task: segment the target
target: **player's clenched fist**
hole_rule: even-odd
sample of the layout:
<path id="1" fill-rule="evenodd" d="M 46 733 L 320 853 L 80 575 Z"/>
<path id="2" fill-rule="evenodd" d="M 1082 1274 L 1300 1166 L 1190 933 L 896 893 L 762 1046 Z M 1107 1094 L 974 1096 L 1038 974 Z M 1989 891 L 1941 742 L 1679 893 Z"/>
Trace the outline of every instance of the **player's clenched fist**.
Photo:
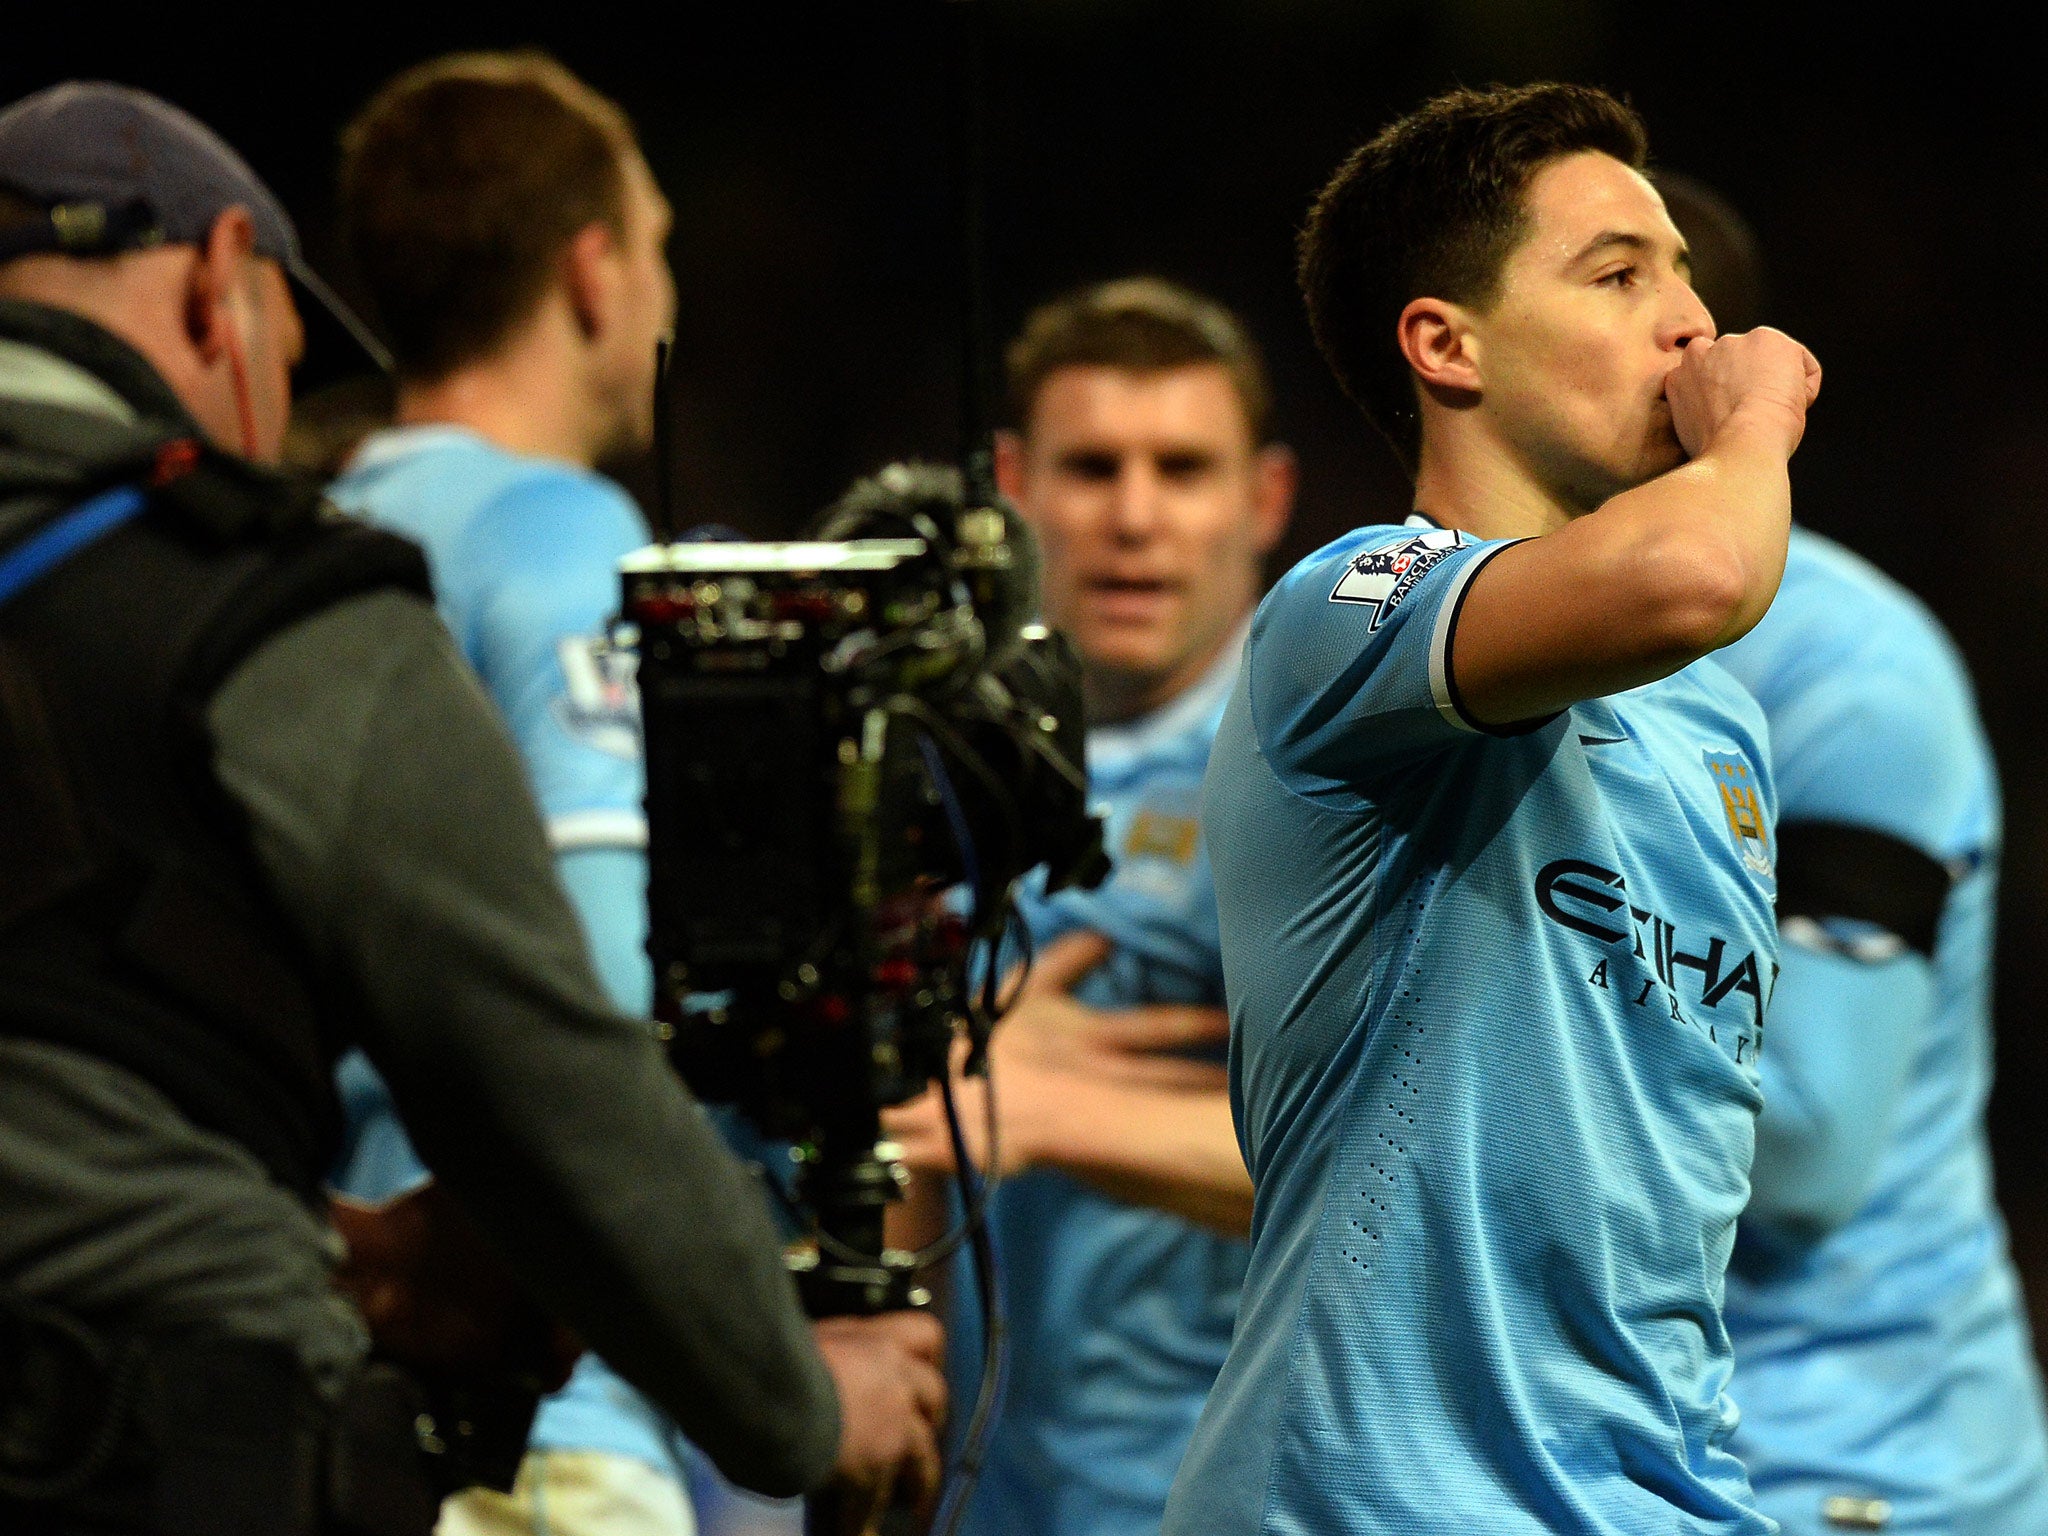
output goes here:
<path id="1" fill-rule="evenodd" d="M 1783 452 L 1789 457 L 1803 435 L 1806 411 L 1818 395 L 1822 378 L 1820 365 L 1809 350 L 1779 330 L 1763 327 L 1746 333 L 1691 342 L 1666 381 L 1665 391 L 1677 436 L 1687 455 L 1696 458 L 1706 453 L 1729 422 L 1739 419 L 1765 424 L 1783 434 Z"/>

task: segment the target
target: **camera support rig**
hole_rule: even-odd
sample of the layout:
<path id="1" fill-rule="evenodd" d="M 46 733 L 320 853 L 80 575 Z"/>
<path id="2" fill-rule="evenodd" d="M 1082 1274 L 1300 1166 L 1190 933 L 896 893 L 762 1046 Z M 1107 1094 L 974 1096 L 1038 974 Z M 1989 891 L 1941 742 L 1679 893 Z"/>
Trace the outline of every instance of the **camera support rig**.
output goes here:
<path id="1" fill-rule="evenodd" d="M 1016 881 L 1042 864 L 1048 889 L 1096 885 L 1108 870 L 1100 820 L 1088 812 L 1079 664 L 1064 639 L 1037 626 L 1036 544 L 996 492 L 992 426 L 994 366 L 987 255 L 985 7 L 982 0 L 938 3 L 948 58 L 961 286 L 961 452 L 957 473 L 893 465 L 827 511 L 810 543 L 675 544 L 667 347 L 658 358 L 656 396 L 660 544 L 626 559 L 617 646 L 637 652 L 646 748 L 655 1010 L 679 1070 L 705 1100 L 735 1105 L 764 1133 L 791 1141 L 797 1164 L 794 1204 L 809 1212 L 816 1246 L 791 1260 L 805 1305 L 817 1317 L 924 1305 L 917 1267 L 971 1245 L 985 1313 L 984 1377 L 938 1526 L 949 1536 L 964 1513 L 1001 1397 L 1003 1328 L 994 1253 L 949 1077 L 956 1040 L 965 1033 L 967 1071 L 981 1068 L 998 1005 L 995 987 Z M 906 1182 L 897 1149 L 881 1137 L 880 1112 L 939 1083 L 967 1210 L 961 1229 L 921 1256 L 884 1247 L 885 1212 Z M 840 1532 L 847 1512 L 830 1492 L 809 1501 L 807 1532 Z M 966 919 L 946 893 L 968 893 Z"/>
<path id="2" fill-rule="evenodd" d="M 1062 640 L 1030 625 L 1014 633 L 1007 662 L 992 668 L 982 611 L 1014 613 L 994 595 L 975 603 L 975 577 L 1009 578 L 1004 520 L 957 512 L 950 541 L 941 517 L 891 501 L 888 518 L 933 536 L 780 544 L 675 544 L 647 548 L 625 562 L 620 644 L 637 649 L 646 743 L 651 867 L 649 948 L 657 979 L 656 1009 L 681 1072 L 704 1100 L 734 1104 L 763 1132 L 795 1146 L 798 1200 L 816 1219 L 817 1250 L 796 1266 L 807 1307 L 816 1315 L 885 1310 L 917 1299 L 911 1256 L 885 1250 L 882 1217 L 904 1182 L 879 1114 L 945 1077 L 960 1027 L 976 1050 L 986 1034 L 968 970 L 974 940 L 997 940 L 1011 883 L 1034 864 L 1048 861 L 1054 883 L 1100 878 L 1099 825 L 1087 813 L 1078 679 Z M 944 895 L 959 886 L 972 896 L 971 916 Z"/>

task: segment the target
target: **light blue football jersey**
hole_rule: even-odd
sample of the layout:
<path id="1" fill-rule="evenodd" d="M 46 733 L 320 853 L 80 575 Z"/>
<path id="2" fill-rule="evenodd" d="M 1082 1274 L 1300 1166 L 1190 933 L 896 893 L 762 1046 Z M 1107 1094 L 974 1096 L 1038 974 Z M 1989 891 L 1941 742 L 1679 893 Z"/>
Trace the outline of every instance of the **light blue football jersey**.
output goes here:
<path id="1" fill-rule="evenodd" d="M 1041 1168 L 1005 1182 L 991 1204 L 1010 1330 L 1010 1378 L 1000 1421 L 965 1527 L 978 1536 L 1137 1536 L 1158 1531 L 1172 1480 L 1228 1347 L 1247 1256 L 1246 1244 L 1166 1213 L 1123 1203 L 1058 1170 Z M 1088 733 L 1091 798 L 1107 814 L 1106 845 L 1116 858 L 1112 874 L 1098 890 L 1024 894 L 1019 905 L 1038 946 L 1078 929 L 1101 933 L 1115 945 L 1111 957 L 1076 989 L 1079 1000 L 1104 1009 L 1155 1003 L 1222 1004 L 1223 984 L 1213 881 L 1200 833 L 1199 797 L 1211 743 L 1235 675 L 1239 644 L 1232 643 L 1204 679 L 1144 720 Z M 956 1413 L 963 1415 L 979 1382 L 972 1318 L 962 1317 L 966 1370 L 955 1384 Z"/>
<path id="2" fill-rule="evenodd" d="M 1930 958 L 1881 933 L 1858 934 L 1788 916 L 1781 982 L 1765 1057 L 1755 1202 L 1740 1224 L 1725 1311 L 1739 1362 L 1733 1389 L 1744 1416 L 1733 1446 L 1749 1468 L 1760 1504 L 1793 1536 L 1822 1536 L 1829 1500 L 1881 1500 L 1891 1511 L 1887 1531 L 1925 1536 L 2035 1536 L 2048 1530 L 2048 1439 L 2028 1326 L 1993 1193 L 1984 1118 L 1992 1071 L 1990 1003 L 2000 812 L 1996 773 L 1965 669 L 1946 633 L 1916 599 L 1860 559 L 1817 535 L 1795 529 L 1783 585 L 1765 620 L 1719 659 L 1757 696 L 1769 719 L 1783 824 L 1834 823 L 1886 833 L 1949 868 L 1955 877 Z"/>
<path id="3" fill-rule="evenodd" d="M 1517 1536 L 1771 1533 L 1727 1444 L 1736 1422 L 1721 1305 L 1725 1267 L 1749 1186 L 1765 1008 L 1777 967 L 1771 864 L 1773 800 L 1761 711 L 1710 661 L 1634 691 L 1586 702 L 1518 734 L 1486 733 L 1463 710 L 1449 656 L 1467 583 L 1502 548 L 1417 520 L 1353 531 L 1296 567 L 1261 605 L 1206 776 L 1204 819 L 1217 886 L 1232 1025 L 1231 1077 L 1239 1131 L 1257 1190 L 1251 1257 L 1234 1343 L 1174 1488 L 1164 1529 L 1174 1536 Z"/>
<path id="4" fill-rule="evenodd" d="M 559 849 L 645 846 L 640 733 L 630 660 L 609 655 L 599 643 L 620 602 L 618 562 L 649 539 L 638 509 L 619 487 L 601 476 L 563 463 L 510 453 L 461 428 L 429 425 L 380 433 L 365 443 L 330 493 L 337 504 L 419 542 L 426 551 L 442 616 L 512 730 L 530 774 L 553 844 Z"/>
<path id="5" fill-rule="evenodd" d="M 461 428 L 433 426 L 392 430 L 370 438 L 329 493 L 337 505 L 420 542 L 426 551 L 442 616 L 509 726 L 531 778 L 570 895 L 582 920 L 601 976 L 620 1008 L 644 1016 L 653 992 L 646 937 L 643 781 L 637 699 L 631 673 L 599 644 L 619 601 L 618 562 L 648 540 L 638 509 L 612 481 L 574 466 L 512 454 Z M 565 1390 L 543 1403 L 530 1442 L 541 1449 L 594 1449 L 635 1457 L 681 1478 L 673 1426 L 593 1355 L 585 1355 Z M 340 1076 L 351 1125 L 352 1155 L 336 1186 L 371 1199 L 396 1193 L 425 1178 L 381 1082 L 359 1055 L 345 1062 Z"/>

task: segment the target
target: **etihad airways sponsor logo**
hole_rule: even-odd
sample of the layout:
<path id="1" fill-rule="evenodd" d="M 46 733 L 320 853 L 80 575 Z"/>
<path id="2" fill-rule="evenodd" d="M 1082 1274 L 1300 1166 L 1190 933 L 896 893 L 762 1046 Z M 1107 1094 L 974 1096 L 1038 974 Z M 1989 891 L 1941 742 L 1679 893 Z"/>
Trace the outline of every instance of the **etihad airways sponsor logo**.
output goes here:
<path id="1" fill-rule="evenodd" d="M 1682 940 L 1676 923 L 1629 900 L 1623 874 L 1579 859 L 1557 859 L 1544 866 L 1535 876 L 1534 891 L 1539 909 L 1552 921 L 1611 946 L 1627 944 L 1633 957 L 1646 962 L 1650 971 L 1632 1002 L 1647 1007 L 1660 986 L 1674 1020 L 1699 1024 L 1716 1043 L 1722 1043 L 1718 1020 L 1689 1016 L 1682 1004 L 1719 1011 L 1725 1006 L 1736 1010 L 1737 1037 L 1731 1042 L 1737 1064 L 1746 1064 L 1760 1045 L 1764 1013 L 1779 970 L 1773 961 L 1766 976 L 1753 949 L 1734 958 L 1735 946 L 1721 936 L 1707 935 L 1704 944 Z M 1586 979 L 1592 987 L 1610 991 L 1609 957 L 1602 957 Z"/>

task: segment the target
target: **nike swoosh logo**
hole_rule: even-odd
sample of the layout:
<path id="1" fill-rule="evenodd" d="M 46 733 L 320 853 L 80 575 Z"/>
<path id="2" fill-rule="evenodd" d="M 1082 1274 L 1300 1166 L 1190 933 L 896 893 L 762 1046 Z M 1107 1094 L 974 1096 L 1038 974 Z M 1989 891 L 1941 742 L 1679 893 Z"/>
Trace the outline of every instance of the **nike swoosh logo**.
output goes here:
<path id="1" fill-rule="evenodd" d="M 1622 737 L 1612 738 L 1592 736 L 1581 734 L 1577 737 L 1582 745 L 1591 746 L 1625 743 L 1629 738 Z"/>

